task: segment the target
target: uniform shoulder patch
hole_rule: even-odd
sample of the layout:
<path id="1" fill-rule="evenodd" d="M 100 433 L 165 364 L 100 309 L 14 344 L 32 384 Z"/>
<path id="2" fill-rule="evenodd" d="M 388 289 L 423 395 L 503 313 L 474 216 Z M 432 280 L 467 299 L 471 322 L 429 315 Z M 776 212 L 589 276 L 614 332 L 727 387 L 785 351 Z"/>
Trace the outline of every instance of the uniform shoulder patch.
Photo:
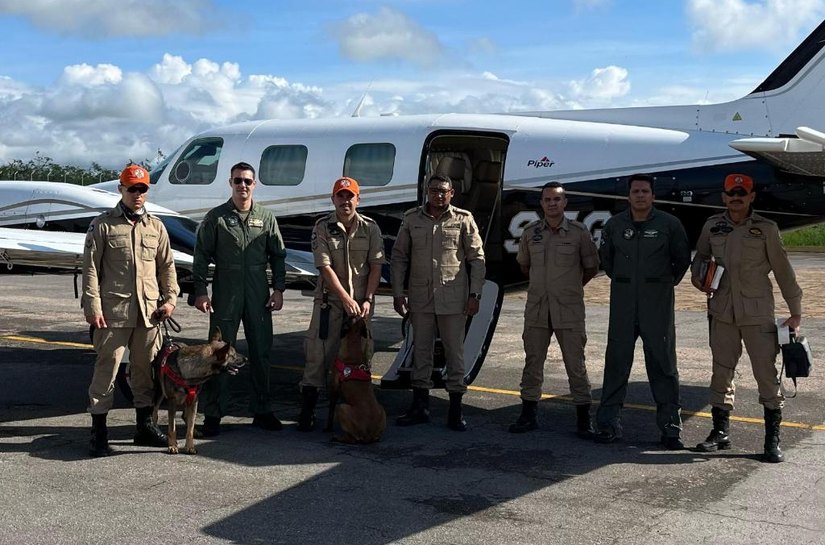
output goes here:
<path id="1" fill-rule="evenodd" d="M 453 207 L 454 212 L 459 215 L 471 216 L 472 215 L 470 211 L 468 210 L 456 207 Z"/>
<path id="2" fill-rule="evenodd" d="M 535 229 L 536 227 L 540 227 L 543 220 L 539 219 L 540 220 L 534 220 L 530 222 L 524 226 L 523 231 L 524 232 Z"/>

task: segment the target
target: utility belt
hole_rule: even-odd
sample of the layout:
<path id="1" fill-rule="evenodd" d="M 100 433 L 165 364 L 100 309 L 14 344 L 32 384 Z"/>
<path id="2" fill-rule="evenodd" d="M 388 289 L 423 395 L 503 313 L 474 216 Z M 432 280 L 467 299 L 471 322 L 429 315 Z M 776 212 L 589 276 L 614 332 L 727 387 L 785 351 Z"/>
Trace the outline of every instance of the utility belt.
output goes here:
<path id="1" fill-rule="evenodd" d="M 673 285 L 673 277 L 646 277 L 641 279 L 641 283 L 657 283 L 668 284 Z M 632 279 L 629 277 L 617 276 L 611 280 L 618 283 L 632 283 Z"/>

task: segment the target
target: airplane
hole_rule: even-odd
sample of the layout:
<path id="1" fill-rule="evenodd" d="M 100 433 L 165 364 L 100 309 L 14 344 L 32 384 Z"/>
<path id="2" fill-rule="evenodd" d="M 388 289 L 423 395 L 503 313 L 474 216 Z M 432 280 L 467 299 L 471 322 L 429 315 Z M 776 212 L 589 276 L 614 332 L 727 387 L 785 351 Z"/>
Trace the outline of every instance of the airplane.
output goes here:
<path id="1" fill-rule="evenodd" d="M 318 217 L 331 209 L 329 186 L 341 175 L 357 178 L 361 187 L 361 211 L 379 222 L 389 251 L 405 210 L 424 201 L 423 183 L 434 173 L 449 175 L 457 191 L 453 204 L 473 212 L 483 237 L 489 270 L 479 314 L 469 321 L 465 357 L 468 384 L 479 371 L 493 334 L 505 285 L 523 281 L 514 259 L 524 225 L 538 218 L 540 189 L 547 181 L 562 181 L 568 196 L 567 216 L 585 223 L 597 241 L 603 222 L 626 207 L 626 176 L 640 171 L 655 176 L 656 206 L 679 217 L 694 242 L 706 218 L 722 208 L 720 183 L 731 171 L 746 174 L 755 179 L 757 212 L 775 220 L 783 230 L 825 222 L 825 134 L 807 127 L 825 127 L 825 113 L 820 105 L 825 93 L 825 20 L 757 87 L 741 99 L 719 104 L 490 114 L 443 114 L 299 120 L 251 121 L 208 130 L 189 139 L 151 171 L 152 200 L 196 220 L 229 197 L 228 178 L 231 165 L 244 160 L 257 168 L 256 201 L 274 211 L 288 248 L 308 253 L 312 226 Z M 392 367 L 382 381 L 382 387 L 404 384 L 412 352 L 413 334 L 408 334 Z M 117 181 L 95 185 L 113 191 Z"/>
<path id="2" fill-rule="evenodd" d="M 597 240 L 604 221 L 626 207 L 626 176 L 639 171 L 655 175 L 656 206 L 679 217 L 694 242 L 706 218 L 722 208 L 720 183 L 731 171 L 747 174 L 756 181 L 756 209 L 786 230 L 825 221 L 825 135 L 806 126 L 825 127 L 825 113 L 820 105 L 825 95 L 825 25 L 823 21 L 751 94 L 723 104 L 492 114 L 453 114 L 363 118 L 252 121 L 209 130 L 190 139 L 151 172 L 153 200 L 196 220 L 228 197 L 227 181 L 230 165 L 243 160 L 257 167 L 256 200 L 275 212 L 288 247 L 309 251 L 310 232 L 317 217 L 330 209 L 329 185 L 341 175 L 357 178 L 362 189 L 360 210 L 380 223 L 389 250 L 405 210 L 424 201 L 423 183 L 433 173 L 449 175 L 458 191 L 452 204 L 472 211 L 482 233 L 488 264 L 488 281 L 483 294 L 482 311 L 470 322 L 465 353 L 470 382 L 479 368 L 495 326 L 502 294 L 500 286 L 522 281 L 514 257 L 524 225 L 538 218 L 540 187 L 553 179 L 563 183 L 568 196 L 568 216 L 584 222 Z M 406 344 L 399 354 L 401 368 L 409 362 Z M 399 378 L 385 377 L 383 384 Z"/>

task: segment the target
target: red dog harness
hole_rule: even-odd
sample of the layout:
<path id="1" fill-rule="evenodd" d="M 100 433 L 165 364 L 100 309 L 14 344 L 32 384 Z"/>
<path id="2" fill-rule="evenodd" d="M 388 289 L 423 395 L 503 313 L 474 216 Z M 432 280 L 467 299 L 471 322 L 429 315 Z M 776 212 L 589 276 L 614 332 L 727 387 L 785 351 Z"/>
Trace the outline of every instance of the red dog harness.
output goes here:
<path id="1" fill-rule="evenodd" d="M 167 363 L 169 356 L 178 350 L 180 346 L 173 344 L 165 344 L 160 355 L 160 372 L 171 380 L 176 386 L 178 390 L 186 393 L 185 404 L 190 406 L 196 397 L 200 389 L 200 385 L 192 386 L 187 383 L 184 378 L 175 372 Z"/>
<path id="2" fill-rule="evenodd" d="M 364 365 L 353 366 L 345 363 L 336 357 L 335 366 L 338 371 L 338 381 L 343 382 L 352 380 L 361 381 L 371 381 L 371 375 L 369 367 Z"/>

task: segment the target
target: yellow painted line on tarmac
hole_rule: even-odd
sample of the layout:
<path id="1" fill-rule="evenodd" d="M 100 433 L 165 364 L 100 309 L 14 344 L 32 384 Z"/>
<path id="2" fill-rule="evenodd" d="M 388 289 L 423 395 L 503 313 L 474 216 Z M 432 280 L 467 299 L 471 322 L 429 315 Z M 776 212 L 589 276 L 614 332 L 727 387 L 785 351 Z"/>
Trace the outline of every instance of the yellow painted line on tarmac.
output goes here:
<path id="1" fill-rule="evenodd" d="M 12 335 L 0 335 L 0 340 L 41 344 L 87 349 L 94 348 L 91 344 L 49 340 L 35 337 Z M 520 397 L 520 391 L 471 385 L 468 390 L 477 392 Z M 815 425 L 790 421 L 782 421 L 781 427 L 818 431 L 825 431 L 825 425 Z M 572 397 L 568 395 L 542 394 L 542 399 L 564 403 L 572 403 Z M 731 415 L 730 420 L 738 422 L 763 425 L 764 420 L 759 418 Z M 623 407 L 630 409 L 652 412 L 657 411 L 655 406 L 627 403 Z M 711 419 L 712 415 L 708 412 L 682 410 L 682 414 L 689 416 Z M 299 372 L 303 371 L 303 366 L 271 365 L 272 368 Z M 371 375 L 373 380 L 380 380 L 382 375 Z M 593 401 L 594 406 L 599 401 Z"/>
<path id="2" fill-rule="evenodd" d="M 44 339 L 35 337 L 12 335 L 1 335 L 0 339 L 5 340 L 19 342 L 24 342 L 38 344 L 43 344 L 69 347 L 74 348 L 93 349 L 93 345 L 85 343 L 79 343 L 63 341 L 51 341 Z"/>

